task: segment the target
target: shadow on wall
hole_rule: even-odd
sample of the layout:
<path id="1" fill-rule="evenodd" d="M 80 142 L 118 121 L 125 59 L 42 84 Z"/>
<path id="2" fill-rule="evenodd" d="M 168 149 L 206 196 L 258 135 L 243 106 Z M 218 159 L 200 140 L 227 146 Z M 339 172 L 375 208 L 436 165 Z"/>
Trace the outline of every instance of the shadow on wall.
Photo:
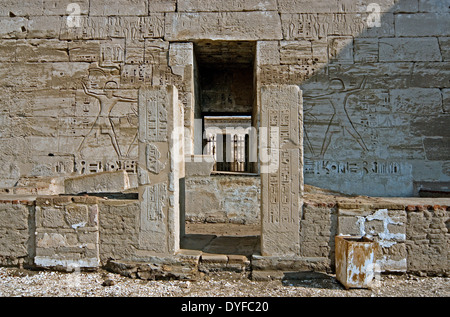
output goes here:
<path id="1" fill-rule="evenodd" d="M 284 39 L 288 40 L 280 42 L 280 65 L 262 65 L 261 73 L 263 85 L 265 81 L 265 74 L 278 67 L 284 83 L 300 84 L 304 98 L 304 167 L 305 183 L 349 194 L 377 196 L 413 196 L 415 187 L 422 182 L 440 182 L 436 187 L 448 186 L 450 182 L 450 133 L 448 105 L 449 87 L 449 7 L 442 1 L 424 1 L 414 1 L 384 1 L 366 4 L 367 14 L 362 5 L 347 6 L 345 13 L 296 13 L 282 14 Z"/>

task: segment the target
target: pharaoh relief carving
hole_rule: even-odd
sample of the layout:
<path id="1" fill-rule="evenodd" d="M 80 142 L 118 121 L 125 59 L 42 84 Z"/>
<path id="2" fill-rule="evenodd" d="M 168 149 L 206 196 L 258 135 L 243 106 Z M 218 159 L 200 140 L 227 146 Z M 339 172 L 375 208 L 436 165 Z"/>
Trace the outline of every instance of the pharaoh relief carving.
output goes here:
<path id="1" fill-rule="evenodd" d="M 93 63 L 90 68 L 88 76 L 82 79 L 78 85 L 82 88 L 77 93 L 75 107 L 80 109 L 75 111 L 76 117 L 74 122 L 82 133 L 77 133 L 82 137 L 75 154 L 78 167 L 80 173 L 85 173 L 119 169 L 123 169 L 127 166 L 134 166 L 137 155 L 137 123 L 138 119 L 137 106 L 137 98 L 135 98 L 132 90 L 119 89 L 119 71 L 115 65 L 107 67 Z M 94 170 L 89 166 L 97 166 Z M 80 122 L 85 123 L 79 126 Z"/>
<path id="2" fill-rule="evenodd" d="M 330 116 L 318 156 L 322 158 L 324 157 L 330 145 L 341 134 L 346 133 L 356 142 L 364 153 L 370 151 L 360 132 L 357 128 L 357 126 L 349 114 L 348 105 L 349 107 L 349 98 L 353 95 L 361 91 L 365 88 L 366 78 L 363 79 L 358 87 L 349 89 L 345 85 L 344 81 L 339 78 L 334 78 L 330 80 L 328 89 L 329 93 L 315 96 L 305 96 L 305 101 L 309 102 L 320 101 L 324 101 L 331 106 L 330 110 L 331 110 Z M 318 155 L 314 152 L 314 147 L 308 134 L 305 130 L 305 139 L 306 145 L 310 150 L 314 157 Z"/>

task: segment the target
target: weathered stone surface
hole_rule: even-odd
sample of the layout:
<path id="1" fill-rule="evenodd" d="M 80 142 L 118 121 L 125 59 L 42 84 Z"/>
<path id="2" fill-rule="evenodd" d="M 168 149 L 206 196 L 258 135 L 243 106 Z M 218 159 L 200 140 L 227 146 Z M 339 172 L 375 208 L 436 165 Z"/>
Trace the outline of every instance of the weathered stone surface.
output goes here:
<path id="1" fill-rule="evenodd" d="M 348 12 L 353 12 L 364 13 L 371 12 L 373 9 L 368 5 L 375 3 L 380 13 L 393 12 L 416 12 L 418 7 L 416 1 L 381 0 L 376 2 L 369 0 L 333 0 L 325 2 L 319 2 L 312 0 L 278 0 L 278 10 L 283 13 L 325 13 Z"/>
<path id="2" fill-rule="evenodd" d="M 262 224 L 261 241 L 261 255 L 299 255 L 299 227 L 300 209 L 303 185 L 303 177 L 299 172 L 302 168 L 302 124 L 302 103 L 301 92 L 297 86 L 264 86 L 261 90 L 261 132 L 265 142 L 261 149 L 262 153 L 261 174 L 261 220 Z"/>
<path id="3" fill-rule="evenodd" d="M 97 0 L 90 3 L 89 12 L 90 16 L 121 16 L 119 15 L 127 16 L 136 15 L 140 16 L 147 15 L 148 11 L 147 4 L 147 0 L 124 0 L 116 1 L 112 4 L 110 1 L 102 0 Z"/>
<path id="4" fill-rule="evenodd" d="M 394 89 L 390 90 L 390 101 L 392 106 L 392 110 L 398 113 L 406 113 L 416 115 L 426 115 L 430 113 L 439 113 L 442 109 L 441 91 L 436 88 L 410 88 L 408 89 Z"/>
<path id="5" fill-rule="evenodd" d="M 215 159 L 211 156 L 202 155 L 200 156 L 192 156 L 186 157 L 185 168 L 186 172 L 186 176 L 209 176 L 213 170 L 214 160 Z"/>
<path id="6" fill-rule="evenodd" d="M 202 222 L 206 221 L 215 222 L 227 222 L 236 223 L 255 224 L 260 222 L 260 179 L 257 177 L 252 177 L 235 175 L 231 176 L 221 175 L 216 175 L 212 177 L 208 176 L 187 176 L 186 183 L 186 220 L 194 222 Z"/>
<path id="7" fill-rule="evenodd" d="M 450 9 L 449 7 L 450 3 L 448 0 L 437 1 L 429 0 L 419 0 L 418 5 L 419 12 L 432 12 L 443 13 L 447 12 L 448 13 Z"/>
<path id="8" fill-rule="evenodd" d="M 14 204 L 11 202 L 2 202 L 0 205 L 0 216 L 2 219 L 0 226 L 0 265 L 15 265 L 19 264 L 19 259 L 26 260 L 28 263 L 32 262 L 32 249 L 30 244 L 30 234 L 34 228 L 32 227 L 32 223 L 29 223 L 28 218 L 31 211 L 27 205 L 23 204 Z"/>
<path id="9" fill-rule="evenodd" d="M 180 205 L 184 205 L 180 187 L 180 179 L 185 177 L 183 147 L 179 142 L 184 142 L 183 117 L 183 112 L 178 101 L 178 92 L 175 86 L 155 86 L 151 88 L 141 88 L 139 95 L 139 153 L 140 168 L 138 177 L 139 185 L 139 193 L 141 206 L 139 244 L 140 249 L 162 253 L 173 253 L 179 250 L 180 234 Z"/>
<path id="10" fill-rule="evenodd" d="M 411 272 L 421 272 L 425 271 L 436 274 L 448 272 L 448 248 L 440 246 L 441 242 L 448 246 L 448 229 L 445 225 L 445 221 L 448 221 L 449 212 L 441 208 L 431 212 L 423 209 L 420 211 L 416 209 L 407 213 L 407 217 L 406 236 L 407 270 Z M 431 230 L 435 230 L 433 234 Z"/>
<path id="11" fill-rule="evenodd" d="M 176 10 L 177 8 L 177 0 L 162 0 L 158 1 L 148 1 L 149 10 L 149 14 L 151 14 L 154 12 L 172 12 Z"/>
<path id="12" fill-rule="evenodd" d="M 69 270 L 85 268 L 97 268 L 100 264 L 99 253 L 98 204 L 73 203 L 71 197 L 56 197 L 37 201 L 36 214 L 36 226 L 35 251 L 34 264 L 40 267 L 52 268 L 59 267 Z"/>
<path id="13" fill-rule="evenodd" d="M 85 15 L 89 14 L 89 0 L 42 0 L 43 7 L 43 11 L 45 15 L 69 16 L 71 15 L 78 14 L 77 10 L 79 9 L 79 15 Z"/>
<path id="14" fill-rule="evenodd" d="M 381 271 L 395 271 L 406 272 L 406 253 L 404 252 L 406 237 L 406 212 L 403 210 L 396 210 L 380 209 L 362 212 L 354 209 L 354 213 L 339 209 L 337 223 L 337 235 L 344 235 L 357 236 L 361 237 L 364 236 L 374 240 L 379 244 L 381 253 L 376 258 L 376 263 Z"/>
<path id="15" fill-rule="evenodd" d="M 394 61 L 442 61 L 439 44 L 437 38 L 384 38 L 379 40 L 379 61 L 385 61 L 387 62 Z"/>
<path id="16" fill-rule="evenodd" d="M 397 37 L 412 36 L 410 37 L 421 36 L 450 36 L 450 22 L 448 18 L 448 14 L 440 12 L 438 13 L 427 13 L 405 14 L 399 14 L 395 16 L 395 34 Z"/>
<path id="17" fill-rule="evenodd" d="M 199 256 L 195 257 L 195 260 L 191 260 L 192 256 L 188 257 L 184 255 L 176 255 L 174 256 L 159 257 L 155 256 L 141 261 L 129 261 L 109 260 L 106 266 L 107 269 L 113 272 L 132 278 L 138 278 L 146 280 L 172 279 L 183 280 L 196 280 L 199 274 L 198 269 L 198 262 Z"/>
<path id="18" fill-rule="evenodd" d="M 179 0 L 177 4 L 177 8 L 180 13 L 184 11 L 189 12 L 216 11 L 218 12 L 223 11 L 268 11 L 277 10 L 277 2 L 273 0 L 254 0 L 246 1 L 242 0 L 232 1 L 214 1 L 192 0 Z"/>
<path id="19" fill-rule="evenodd" d="M 169 41 L 181 41 L 199 39 L 224 40 L 264 40 L 281 39 L 281 26 L 279 16 L 274 11 L 262 12 L 258 12 L 225 12 L 219 13 L 215 12 L 193 13 L 168 13 L 166 17 L 165 34 L 165 39 Z"/>
<path id="20" fill-rule="evenodd" d="M 328 35 L 345 36 L 355 36 L 364 38 L 384 36 L 392 36 L 394 32 L 393 26 L 394 22 L 393 14 L 389 13 L 384 14 L 380 22 L 380 27 L 367 28 L 367 15 L 363 15 L 354 13 L 330 14 L 298 13 L 282 13 L 281 18 L 284 39 L 288 40 L 315 39 L 324 37 Z"/>
<path id="21" fill-rule="evenodd" d="M 18 40 L 16 46 L 16 51 L 15 53 L 17 62 L 69 62 L 68 47 L 66 42 L 62 42 L 58 40 Z"/>
<path id="22" fill-rule="evenodd" d="M 140 210 L 140 205 L 138 201 L 122 201 L 104 200 L 99 205 L 99 242 L 101 246 L 99 253 L 100 259 L 102 264 L 106 264 L 109 258 L 121 259 L 131 257 L 135 255 L 139 239 L 139 227 L 137 224 L 139 220 Z"/>
<path id="23" fill-rule="evenodd" d="M 434 161 L 446 161 L 450 159 L 450 144 L 449 146 L 450 137 L 440 137 L 436 138 L 424 138 L 423 143 L 424 141 L 424 147 L 427 159 Z"/>
<path id="24" fill-rule="evenodd" d="M 130 183 L 128 175 L 126 171 L 122 170 L 122 171 L 105 172 L 94 174 L 80 176 L 66 179 L 65 182 L 65 193 L 68 194 L 91 193 L 102 193 L 100 192 L 108 193 L 121 192 L 126 190 L 130 188 Z"/>

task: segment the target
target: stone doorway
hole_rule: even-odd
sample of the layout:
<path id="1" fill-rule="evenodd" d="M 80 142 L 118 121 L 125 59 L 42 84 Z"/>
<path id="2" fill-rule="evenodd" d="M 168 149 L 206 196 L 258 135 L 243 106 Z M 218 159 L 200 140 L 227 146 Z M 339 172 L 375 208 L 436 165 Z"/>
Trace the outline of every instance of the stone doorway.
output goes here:
<path id="1" fill-rule="evenodd" d="M 211 175 L 186 177 L 186 207 L 187 211 L 186 234 L 181 242 L 181 248 L 200 250 L 210 253 L 250 255 L 260 250 L 260 210 L 236 210 L 240 204 L 236 203 L 239 197 L 230 197 L 231 187 L 235 186 L 237 191 L 242 182 L 253 182 L 257 176 L 256 139 L 256 80 L 255 63 L 256 41 L 220 41 L 202 40 L 193 42 L 195 99 L 194 116 L 196 120 L 194 135 L 194 155 L 213 155 L 215 160 Z M 192 182 L 199 182 L 210 185 L 202 186 L 202 193 L 191 194 L 189 187 Z M 245 213 L 252 213 L 252 221 L 244 221 Z M 193 216 L 190 212 L 199 214 Z M 242 179 L 246 177 L 250 180 Z"/>

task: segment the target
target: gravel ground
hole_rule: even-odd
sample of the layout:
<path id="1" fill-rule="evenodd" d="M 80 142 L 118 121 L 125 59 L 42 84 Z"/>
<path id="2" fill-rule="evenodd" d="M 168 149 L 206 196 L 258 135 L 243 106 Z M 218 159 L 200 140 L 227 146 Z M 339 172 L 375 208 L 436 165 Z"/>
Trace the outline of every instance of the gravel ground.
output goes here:
<path id="1" fill-rule="evenodd" d="M 296 281 L 272 281 L 260 282 L 252 281 L 242 274 L 232 273 L 223 273 L 212 275 L 206 275 L 197 281 L 153 281 L 135 280 L 105 271 L 73 273 L 64 273 L 52 271 L 30 271 L 13 268 L 1 268 L 0 269 L 0 297 L 187 297 L 332 297 L 448 297 L 450 293 L 450 278 L 444 277 L 421 277 L 409 275 L 382 275 L 375 289 L 356 289 L 346 290 L 330 275 L 326 278 Z"/>

